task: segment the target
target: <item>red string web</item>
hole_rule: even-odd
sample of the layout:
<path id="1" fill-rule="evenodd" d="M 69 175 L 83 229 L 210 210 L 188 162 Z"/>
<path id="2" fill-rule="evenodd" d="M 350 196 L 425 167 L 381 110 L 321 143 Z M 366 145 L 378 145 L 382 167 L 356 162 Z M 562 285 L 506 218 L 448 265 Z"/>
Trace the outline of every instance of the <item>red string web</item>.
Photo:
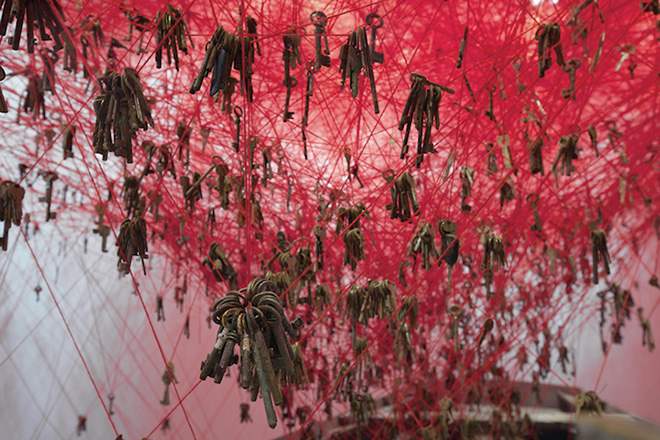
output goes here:
<path id="1" fill-rule="evenodd" d="M 0 62 L 9 76 L 0 83 L 10 111 L 2 116 L 2 179 L 18 182 L 27 190 L 22 227 L 11 230 L 9 248 L 1 262 L 5 290 L 4 365 L 11 373 L 17 406 L 2 419 L 14 437 L 71 437 L 78 414 L 87 417 L 87 434 L 159 438 L 165 420 L 175 438 L 206 438 L 214 434 L 269 436 L 260 401 L 250 410 L 254 424 L 238 424 L 238 406 L 250 397 L 236 385 L 236 368 L 219 387 L 198 380 L 200 364 L 214 343 L 216 327 L 206 324 L 210 306 L 230 288 L 201 263 L 215 241 L 225 250 L 241 288 L 266 270 L 285 271 L 274 258 L 280 230 L 291 244 L 291 256 L 309 245 L 313 262 L 285 296 L 313 296 L 317 285 L 329 286 L 330 304 L 300 303 L 287 313 L 304 318 L 300 341 L 311 384 L 291 393 L 285 412 L 293 416 L 277 429 L 289 436 L 337 422 L 325 410 L 331 405 L 335 418 L 349 409 L 341 394 L 332 399 L 344 362 L 363 379 L 352 391 L 385 398 L 360 429 L 366 437 L 383 438 L 440 426 L 448 398 L 460 413 L 473 404 L 492 404 L 502 415 L 515 413 L 511 383 L 521 380 L 551 382 L 602 391 L 601 375 L 631 306 L 614 307 L 614 291 L 627 301 L 638 277 L 655 274 L 658 259 L 650 241 L 657 233 L 658 32 L 651 4 L 643 10 L 634 2 L 437 2 L 204 2 L 180 3 L 194 44 L 175 66 L 155 67 L 155 16 L 168 8 L 164 2 L 62 2 L 66 24 L 78 56 L 78 73 L 64 71 L 46 41 L 38 42 L 32 55 L 25 51 L 25 34 L 17 52 L 3 41 Z M 104 162 L 93 151 L 95 80 L 108 66 L 118 73 L 131 66 L 138 73 L 156 123 L 133 141 L 133 163 L 112 155 Z M 238 84 L 231 102 L 243 108 L 238 152 L 234 151 L 235 120 L 209 97 L 210 76 L 194 96 L 188 92 L 205 55 L 205 45 L 219 25 L 235 33 L 247 16 L 257 19 L 260 51 L 253 64 L 254 101 L 246 100 Z M 154 170 L 164 143 L 173 155 L 163 170 L 142 177 L 139 195 L 145 197 L 149 249 L 146 276 L 135 261 L 127 278 L 114 277 L 115 241 L 125 215 L 125 176 L 140 176 L 149 162 Z M 442 94 L 430 152 L 416 168 L 417 127 L 411 129 L 409 154 L 400 159 L 403 133 L 397 128 L 410 90 L 413 72 L 456 92 Z M 371 12 L 384 20 L 376 35 L 375 50 L 383 53 L 385 63 L 373 67 L 380 112 L 375 115 L 368 80 L 361 74 L 355 99 L 338 72 L 340 48 Z M 425 223 L 434 229 L 440 250 L 439 220 L 456 221 L 461 254 L 448 285 L 447 264 L 434 257 L 428 271 L 410 251 L 415 234 Z M 344 314 L 352 287 L 365 287 L 370 280 L 396 285 L 394 314 L 356 324 Z M 209 169 L 215 155 L 224 160 L 232 183 L 226 210 L 215 192 L 202 183 L 203 198 L 189 211 L 178 178 Z M 314 73 L 306 136 L 307 160 L 302 137 L 308 62 L 315 60 L 315 34 L 308 15 L 318 9 L 326 14 L 331 65 Z M 420 209 L 408 222 L 390 218 L 391 185 L 382 177 L 385 170 L 413 175 Z M 551 68 L 539 79 L 537 29 L 558 22 L 565 60 L 578 59 L 573 98 L 568 74 L 551 50 Z M 362 203 L 367 210 L 360 218 L 366 257 L 353 271 L 344 261 L 346 229 L 336 232 L 339 210 Z M 289 98 L 293 119 L 284 122 L 283 35 L 293 28 L 302 35 L 301 64 L 290 71 L 297 82 Z M 580 382 L 574 376 L 577 344 L 584 329 L 591 330 L 601 372 L 587 371 Z M 613 273 L 607 276 L 599 264 L 600 286 L 593 290 L 591 229 L 605 231 Z M 485 283 L 484 244 L 488 236 L 501 237 L 507 260 Z M 55 85 L 45 96 L 45 116 L 25 109 L 26 94 L 45 76 Z M 559 171 L 559 140 L 578 138 L 572 173 Z M 160 405 L 163 371 L 171 360 L 180 383 L 172 385 L 170 406 Z M 45 171 L 56 172 L 51 209 L 58 217 L 45 223 Z M 128 42 L 127 12 L 149 18 L 140 44 L 138 24 Z M 73 158 L 62 158 L 61 141 L 66 126 L 75 126 Z M 540 141 L 544 173 L 530 172 L 530 147 Z M 463 167 L 475 170 L 467 211 L 463 209 Z M 107 254 L 101 252 L 97 204 L 109 229 Z M 402 318 L 413 297 L 420 305 L 416 326 Z M 652 322 L 658 301 L 641 296 L 643 315 Z M 314 226 L 326 230 L 323 255 L 315 254 Z M 105 40 L 96 45 L 88 32 L 98 18 Z M 29 414 L 30 423 L 8 426 L 15 412 Z M 156 300 L 162 296 L 166 321 L 156 320 Z M 606 322 L 600 326 L 604 354 L 601 358 L 596 328 L 602 312 Z M 39 309 L 28 292 L 36 285 L 42 290 Z M 180 142 L 178 125 L 191 130 L 190 142 Z M 563 349 L 572 354 L 565 372 L 559 359 Z M 271 159 L 272 175 L 263 180 L 265 155 Z M 406 335 L 397 331 L 408 322 L 410 353 L 405 353 Z M 356 353 L 355 338 L 365 338 L 367 350 Z M 144 141 L 154 143 L 157 152 L 149 158 Z M 111 37 L 122 45 L 109 58 Z M 495 325 L 480 343 L 487 319 Z M 457 58 L 465 35 L 462 65 L 457 69 Z M 204 150 L 201 127 L 211 129 Z M 263 220 L 256 217 L 254 201 L 259 203 Z M 533 231 L 536 211 L 542 229 Z M 209 209 L 215 213 L 216 225 L 209 224 Z M 24 177 L 19 177 L 18 163 L 26 165 Z M 588 127 L 596 129 L 595 149 Z M 491 435 L 502 434 L 494 420 Z"/>

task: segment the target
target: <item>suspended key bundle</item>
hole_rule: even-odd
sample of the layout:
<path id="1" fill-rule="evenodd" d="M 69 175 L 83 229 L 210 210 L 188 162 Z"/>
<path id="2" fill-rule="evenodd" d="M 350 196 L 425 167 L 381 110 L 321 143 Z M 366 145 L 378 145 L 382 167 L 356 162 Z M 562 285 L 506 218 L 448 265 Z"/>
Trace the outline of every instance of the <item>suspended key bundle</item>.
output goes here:
<path id="1" fill-rule="evenodd" d="M 0 221 L 4 221 L 4 230 L 3 235 L 0 239 L 0 244 L 3 250 L 7 250 L 8 240 L 8 233 L 12 223 L 18 226 L 21 222 L 22 218 L 22 206 L 25 190 L 17 184 L 7 180 L 5 181 L 0 182 Z"/>
<path id="2" fill-rule="evenodd" d="M 148 125 L 154 126 L 154 122 L 151 116 L 150 107 L 144 95 L 138 74 L 133 68 L 125 68 L 123 76 L 111 71 L 106 71 L 105 75 L 99 79 L 99 86 L 103 93 L 94 100 L 94 108 L 96 115 L 96 121 L 93 136 L 93 142 L 95 153 L 103 155 L 103 160 L 107 160 L 108 152 L 114 152 L 116 156 L 126 158 L 127 163 L 132 163 L 132 139 L 135 139 L 138 129 L 148 130 Z"/>
<path id="3" fill-rule="evenodd" d="M 204 78 L 212 71 L 212 78 L 209 96 L 213 96 L 226 87 L 235 87 L 231 75 L 232 64 L 234 69 L 241 73 L 241 91 L 246 90 L 247 99 L 251 102 L 253 93 L 251 79 L 254 54 L 253 37 L 246 37 L 240 38 L 233 34 L 225 31 L 220 25 L 206 46 L 206 53 L 198 74 L 189 90 L 192 95 L 200 90 Z M 246 63 L 243 69 L 243 62 Z"/>
<path id="4" fill-rule="evenodd" d="M 297 343 L 291 345 L 289 338 L 296 339 L 301 320 L 297 318 L 292 324 L 284 312 L 275 283 L 259 277 L 239 292 L 231 291 L 213 305 L 212 320 L 219 325 L 217 340 L 211 352 L 201 364 L 201 381 L 212 375 L 216 384 L 221 382 L 228 367 L 240 361 L 240 381 L 242 388 L 251 390 L 251 401 L 255 401 L 261 391 L 269 427 L 275 428 L 277 424 L 277 417 L 272 403 L 279 406 L 285 402 L 281 386 L 302 386 L 308 381 L 302 357 L 302 352 Z M 239 345 L 239 355 L 234 355 L 234 348 Z"/>

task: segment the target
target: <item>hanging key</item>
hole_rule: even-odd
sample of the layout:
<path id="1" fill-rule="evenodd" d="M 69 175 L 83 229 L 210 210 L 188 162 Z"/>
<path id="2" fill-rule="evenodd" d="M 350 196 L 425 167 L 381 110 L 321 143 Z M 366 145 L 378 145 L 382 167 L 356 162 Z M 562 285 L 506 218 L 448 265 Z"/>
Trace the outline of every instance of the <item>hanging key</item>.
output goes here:
<path id="1" fill-rule="evenodd" d="M 599 262 L 602 258 L 606 274 L 610 275 L 610 267 L 609 269 L 610 258 L 607 246 L 607 241 L 605 231 L 601 229 L 596 230 L 592 230 L 590 235 L 592 242 L 593 277 L 593 283 L 598 285 L 599 279 L 598 268 Z"/>
<path id="2" fill-rule="evenodd" d="M 366 16 L 365 20 L 366 24 L 370 27 L 371 31 L 370 38 L 370 50 L 372 62 L 377 63 L 383 64 L 384 60 L 384 54 L 375 50 L 375 42 L 377 30 L 383 26 L 384 22 L 380 15 L 375 13 L 371 13 Z"/>
<path id="3" fill-rule="evenodd" d="M 488 116 L 491 121 L 496 122 L 496 119 L 494 114 L 493 101 L 493 95 L 496 90 L 496 86 L 490 86 L 492 87 L 488 87 L 489 95 L 489 109 L 484 111 L 484 115 Z"/>
<path id="4" fill-rule="evenodd" d="M 561 93 L 563 98 L 567 99 L 572 97 L 572 101 L 576 99 L 575 94 L 575 72 L 581 65 L 581 60 L 577 58 L 572 58 L 561 68 L 569 74 L 570 88 L 568 89 L 562 89 Z"/>
<path id="5" fill-rule="evenodd" d="M 468 27 L 466 26 L 464 31 L 464 35 L 461 41 L 458 56 L 456 68 L 459 69 L 461 68 L 463 60 L 465 48 L 467 40 L 468 32 Z"/>
<path id="6" fill-rule="evenodd" d="M 542 231 L 542 227 L 539 214 L 538 212 L 538 208 L 537 204 L 539 199 L 539 194 L 533 193 L 528 195 L 526 199 L 528 203 L 532 206 L 533 213 L 535 221 L 535 224 L 530 227 L 530 231 L 535 231 L 541 233 Z"/>
<path id="7" fill-rule="evenodd" d="M 320 70 L 321 66 L 330 67 L 329 47 L 326 33 L 327 17 L 322 11 L 313 11 L 310 15 L 310 21 L 314 26 L 316 56 L 315 69 Z M 325 50 L 322 49 L 322 37 L 325 44 Z"/>
<path id="8" fill-rule="evenodd" d="M 467 198 L 472 196 L 471 187 L 474 181 L 474 172 L 475 170 L 467 166 L 463 166 L 460 171 L 460 179 L 462 183 L 461 194 L 461 210 L 465 212 L 470 212 L 472 208 L 466 202 Z"/>
<path id="9" fill-rule="evenodd" d="M 516 76 L 517 88 L 519 94 L 527 88 L 527 86 L 521 83 L 520 80 L 520 71 L 522 64 L 522 58 L 519 56 L 512 61 L 512 66 L 516 72 Z"/>
<path id="10" fill-rule="evenodd" d="M 597 133 L 595 128 L 593 125 L 589 125 L 587 129 L 588 133 L 590 137 L 591 144 L 594 149 L 596 157 L 598 158 L 599 154 L 597 142 Z"/>
<path id="11" fill-rule="evenodd" d="M 233 143 L 232 141 L 232 146 L 237 153 L 239 151 L 240 131 L 241 118 L 243 114 L 242 108 L 238 106 L 234 106 L 234 110 L 233 111 L 235 116 L 234 123 L 235 121 L 236 131 L 235 141 Z"/>
<path id="12" fill-rule="evenodd" d="M 618 72 L 622 66 L 622 64 L 636 52 L 636 45 L 628 43 L 624 44 L 618 48 L 621 54 L 621 56 L 614 70 L 616 72 Z"/>
<path id="13" fill-rule="evenodd" d="M 458 260 L 460 249 L 460 244 L 456 234 L 457 230 L 457 224 L 450 220 L 440 220 L 438 223 L 438 230 L 441 236 L 441 257 L 448 265 L 448 292 L 450 292 L 452 271 L 453 267 Z M 440 264 L 441 260 L 437 263 Z"/>
<path id="14" fill-rule="evenodd" d="M 204 126 L 200 128 L 200 134 L 202 138 L 202 147 L 201 151 L 202 155 L 206 152 L 205 151 L 208 139 L 209 136 L 211 131 L 210 127 L 206 126 Z"/>
<path id="15" fill-rule="evenodd" d="M 180 236 L 177 240 L 176 242 L 178 246 L 183 246 L 188 240 L 189 242 L 190 237 L 186 236 L 184 232 L 185 222 L 185 217 L 177 213 L 176 217 L 179 222 L 179 228 Z"/>
<path id="16" fill-rule="evenodd" d="M 367 43 L 366 30 L 363 25 L 358 31 L 358 39 L 363 68 L 366 76 L 369 79 L 373 105 L 375 114 L 379 114 L 379 108 L 375 84 L 375 80 L 373 72 L 373 60 L 371 56 L 371 51 Z"/>
<path id="17" fill-rule="evenodd" d="M 297 86 L 297 79 L 293 77 L 288 77 L 290 78 L 284 80 L 284 84 L 287 90 L 286 94 L 284 114 L 283 118 L 285 122 L 293 118 L 294 112 L 290 112 L 289 109 L 291 93 L 292 88 Z"/>
<path id="18" fill-rule="evenodd" d="M 57 214 L 51 212 L 52 193 L 53 187 L 53 182 L 58 180 L 59 176 L 54 172 L 48 171 L 41 174 L 46 182 L 46 193 L 45 197 L 40 197 L 38 201 L 47 203 L 46 220 L 47 222 L 52 219 L 55 219 Z"/>
<path id="19" fill-rule="evenodd" d="M 0 87 L 0 113 L 8 113 L 8 107 L 1 89 Z M 6 78 L 6 74 L 1 65 L 0 67 L 0 81 L 4 80 Z"/>
<path id="20" fill-rule="evenodd" d="M 3 235 L 0 239 L 0 243 L 3 250 L 7 251 L 8 241 L 8 234 L 12 223 L 17 226 L 21 225 L 22 217 L 22 204 L 25 193 L 25 190 L 17 184 L 8 180 L 0 181 L 0 221 L 4 221 L 4 230 Z M 26 215 L 26 230 L 29 223 L 29 216 Z"/>

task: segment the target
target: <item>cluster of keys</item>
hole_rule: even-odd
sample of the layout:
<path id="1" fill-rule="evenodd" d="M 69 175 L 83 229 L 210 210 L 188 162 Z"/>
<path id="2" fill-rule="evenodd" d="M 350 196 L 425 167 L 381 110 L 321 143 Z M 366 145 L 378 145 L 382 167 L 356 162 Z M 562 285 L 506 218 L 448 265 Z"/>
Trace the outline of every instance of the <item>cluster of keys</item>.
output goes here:
<path id="1" fill-rule="evenodd" d="M 17 226 L 21 225 L 22 217 L 22 206 L 25 190 L 17 184 L 11 181 L 5 180 L 0 183 L 0 221 L 4 221 L 4 228 L 3 235 L 0 239 L 2 250 L 6 251 L 8 244 L 8 234 L 12 223 Z"/>
<path id="2" fill-rule="evenodd" d="M 556 21 L 548 24 L 542 24 L 537 30 L 535 38 L 538 42 L 539 72 L 539 78 L 544 78 L 546 70 L 549 70 L 552 64 L 551 54 L 551 50 L 555 50 L 558 65 L 562 67 L 565 65 L 563 50 L 561 43 L 561 30 L 560 26 Z"/>
<path id="3" fill-rule="evenodd" d="M 607 246 L 607 241 L 605 231 L 601 229 L 591 231 L 590 235 L 592 243 L 593 276 L 593 283 L 598 285 L 599 279 L 598 268 L 600 260 L 602 259 L 606 274 L 610 275 L 610 257 Z"/>
<path id="4" fill-rule="evenodd" d="M 364 236 L 360 226 L 360 218 L 363 214 L 368 216 L 366 208 L 360 201 L 355 206 L 348 208 L 344 207 L 340 207 L 337 221 L 336 234 L 339 235 L 343 229 L 346 229 L 344 236 L 345 251 L 343 261 L 344 265 L 349 264 L 354 271 L 357 266 L 357 262 L 366 258 L 364 251 Z"/>
<path id="5" fill-rule="evenodd" d="M 211 40 L 207 43 L 205 56 L 197 76 L 190 89 L 190 93 L 193 94 L 200 90 L 204 78 L 212 71 L 212 77 L 209 95 L 213 97 L 220 91 L 229 88 L 234 89 L 236 80 L 232 80 L 231 73 L 232 67 L 240 72 L 240 77 L 241 90 L 244 90 L 248 101 L 253 101 L 253 91 L 251 79 L 252 73 L 252 64 L 254 60 L 254 37 L 245 37 L 241 38 L 232 33 L 225 31 L 221 25 L 216 30 Z M 256 33 L 256 22 L 248 16 L 249 27 Z"/>
<path id="6" fill-rule="evenodd" d="M 120 230 L 117 241 L 118 247 L 117 255 L 119 258 L 118 267 L 121 272 L 127 274 L 130 270 L 133 255 L 134 256 L 141 256 L 143 272 L 146 276 L 146 268 L 144 262 L 148 257 L 147 231 L 145 219 L 141 217 L 132 220 L 126 219 L 121 223 Z"/>
<path id="7" fill-rule="evenodd" d="M 431 140 L 432 127 L 439 128 L 439 106 L 441 99 L 441 92 L 444 91 L 451 94 L 455 94 L 453 90 L 441 85 L 436 84 L 429 81 L 423 76 L 413 72 L 410 77 L 411 83 L 411 87 L 398 127 L 399 131 L 405 130 L 401 154 L 401 159 L 404 159 L 408 151 L 408 141 L 411 127 L 413 121 L 418 133 L 416 164 L 418 168 L 423 160 L 424 153 L 431 153 L 435 152 Z"/>
<path id="8" fill-rule="evenodd" d="M 396 288 L 394 283 L 386 280 L 382 282 L 370 280 L 365 288 L 354 285 L 347 294 L 346 298 L 345 317 L 349 318 L 354 329 L 358 322 L 366 326 L 370 318 L 381 318 L 388 319 L 396 309 L 396 298 L 395 300 Z"/>
<path id="9" fill-rule="evenodd" d="M 437 260 L 439 265 L 443 259 L 448 265 L 448 284 L 451 285 L 451 277 L 452 269 L 458 260 L 460 248 L 460 244 L 456 234 L 457 230 L 457 224 L 451 220 L 440 220 L 438 223 L 438 231 L 441 236 L 441 250 L 438 250 L 435 240 L 435 231 L 432 224 L 422 221 L 417 232 L 412 241 L 410 251 L 416 264 L 416 256 L 421 253 L 423 259 L 422 268 L 428 271 Z"/>
<path id="10" fill-rule="evenodd" d="M 157 68 L 161 68 L 163 50 L 165 48 L 169 65 L 173 58 L 177 72 L 179 69 L 179 59 L 178 52 L 179 50 L 187 54 L 186 35 L 190 41 L 190 45 L 194 47 L 190 36 L 188 27 L 186 22 L 182 15 L 181 9 L 174 7 L 169 3 L 166 12 L 161 15 L 160 11 L 156 16 L 157 28 L 157 39 L 158 43 L 155 55 L 156 64 Z"/>
<path id="11" fill-rule="evenodd" d="M 64 12 L 57 0 L 18 0 L 16 1 L 3 1 L 0 5 L 4 4 L 0 20 L 0 35 L 5 36 L 10 21 L 16 19 L 13 37 L 9 37 L 9 43 L 15 51 L 20 48 L 21 35 L 24 25 L 27 31 L 27 52 L 33 54 L 36 41 L 35 36 L 35 22 L 38 26 L 38 34 L 42 41 L 54 40 L 56 51 L 63 47 L 62 41 L 59 35 L 65 30 L 60 18 L 64 19 Z"/>
<path id="12" fill-rule="evenodd" d="M 390 186 L 390 193 L 392 200 L 391 204 L 386 205 L 386 209 L 391 211 L 391 219 L 399 218 L 403 222 L 410 220 L 413 215 L 418 215 L 420 210 L 415 191 L 415 181 L 411 174 L 407 171 L 403 172 L 400 177 L 395 179 L 395 174 L 393 170 L 389 169 L 382 172 L 383 177 Z"/>
<path id="13" fill-rule="evenodd" d="M 304 386 L 307 377 L 301 351 L 297 343 L 291 344 L 289 338 L 296 340 L 303 321 L 299 318 L 291 322 L 284 311 L 276 285 L 262 277 L 258 277 L 238 292 L 233 290 L 214 304 L 212 318 L 215 323 L 219 325 L 217 340 L 211 352 L 201 366 L 200 380 L 204 380 L 208 377 L 213 377 L 216 384 L 221 382 L 228 367 L 240 361 L 240 383 L 242 388 L 250 390 L 252 401 L 256 401 L 257 396 L 261 393 L 269 426 L 274 429 L 277 425 L 277 417 L 273 405 L 281 406 L 284 402 L 282 384 Z M 234 354 L 235 346 L 239 346 L 239 355 Z"/>
<path id="14" fill-rule="evenodd" d="M 350 84 L 351 94 L 353 98 L 357 97 L 359 80 L 359 74 L 363 71 L 365 76 L 369 79 L 374 109 L 375 114 L 379 114 L 379 108 L 376 91 L 375 82 L 373 71 L 373 62 L 383 63 L 383 54 L 376 52 L 374 48 L 375 44 L 376 29 L 382 26 L 383 22 L 380 16 L 376 14 L 369 14 L 366 19 L 371 28 L 371 41 L 369 44 L 367 40 L 366 27 L 362 26 L 357 30 L 352 31 L 346 44 L 342 45 L 339 57 L 340 59 L 340 65 L 339 70 L 342 74 L 342 80 L 340 88 L 343 89 L 345 85 L 346 77 L 350 77 Z"/>
<path id="15" fill-rule="evenodd" d="M 482 261 L 481 268 L 484 272 L 485 283 L 488 296 L 490 298 L 491 293 L 490 288 L 493 278 L 493 271 L 503 269 L 506 265 L 506 257 L 503 240 L 502 236 L 497 236 L 487 231 L 482 238 L 482 243 L 484 247 L 484 253 Z"/>
<path id="16" fill-rule="evenodd" d="M 93 136 L 93 144 L 95 153 L 103 155 L 103 160 L 107 160 L 108 152 L 113 152 L 118 157 L 125 157 L 128 164 L 132 163 L 132 140 L 136 138 L 137 129 L 147 130 L 149 125 L 154 126 L 149 104 L 145 98 L 138 74 L 133 68 L 125 68 L 122 75 L 108 70 L 99 80 L 99 87 L 103 93 L 94 100 L 96 120 Z"/>

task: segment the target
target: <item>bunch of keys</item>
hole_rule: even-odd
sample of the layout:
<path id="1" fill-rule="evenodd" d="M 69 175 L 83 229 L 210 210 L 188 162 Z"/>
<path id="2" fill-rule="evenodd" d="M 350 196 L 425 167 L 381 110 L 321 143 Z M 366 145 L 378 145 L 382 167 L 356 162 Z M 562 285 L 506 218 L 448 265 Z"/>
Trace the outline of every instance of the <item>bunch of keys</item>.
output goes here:
<path id="1" fill-rule="evenodd" d="M 181 185 L 185 201 L 185 207 L 189 209 L 191 216 L 194 211 L 195 202 L 201 200 L 203 196 L 202 191 L 201 185 L 196 185 L 193 189 L 193 184 L 190 183 L 190 178 L 187 176 L 181 176 L 179 180 Z M 201 177 L 201 173 L 195 172 L 193 175 L 193 181 L 195 182 L 199 181 Z"/>
<path id="2" fill-rule="evenodd" d="M 178 51 L 180 50 L 187 55 L 186 35 L 188 37 L 191 46 L 194 48 L 190 35 L 187 23 L 182 15 L 181 9 L 174 7 L 168 3 L 167 10 L 163 15 L 160 11 L 156 14 L 157 32 L 157 47 L 155 55 L 156 63 L 157 68 L 161 68 L 162 62 L 161 63 L 163 49 L 167 50 L 168 65 L 171 65 L 171 60 L 174 59 L 176 71 L 179 71 L 179 60 Z"/>
<path id="3" fill-rule="evenodd" d="M 569 177 L 575 169 L 572 163 L 572 161 L 579 158 L 578 154 L 580 150 L 578 149 L 577 144 L 579 136 L 576 132 L 574 134 L 562 136 L 559 141 L 559 145 L 560 147 L 558 151 L 557 156 L 551 168 L 556 180 L 558 173 Z M 560 167 L 557 166 L 561 161 Z"/>
<path id="4" fill-rule="evenodd" d="M 484 253 L 481 266 L 481 270 L 484 271 L 484 276 L 486 284 L 486 288 L 489 298 L 490 296 L 490 284 L 492 283 L 493 273 L 494 270 L 500 270 L 506 266 L 506 257 L 503 240 L 501 236 L 496 236 L 489 232 L 486 232 L 482 237 L 482 243 L 484 247 Z"/>
<path id="5" fill-rule="evenodd" d="M 346 77 L 350 78 L 351 97 L 356 98 L 358 93 L 359 75 L 362 71 L 368 79 L 370 83 L 373 104 L 375 113 L 379 114 L 379 108 L 375 85 L 375 79 L 373 73 L 373 47 L 376 27 L 372 26 L 372 40 L 371 45 L 367 42 L 366 29 L 364 25 L 357 30 L 352 31 L 346 44 L 342 45 L 339 57 L 340 59 L 340 65 L 339 70 L 342 74 L 342 81 L 339 88 L 344 89 Z M 382 63 L 382 52 L 378 61 Z M 382 26 L 382 19 L 379 26 Z"/>
<path id="6" fill-rule="evenodd" d="M 350 265 L 351 269 L 355 270 L 358 262 L 365 259 L 364 246 L 365 246 L 363 233 L 360 228 L 354 227 L 347 230 L 344 234 L 343 238 L 345 246 L 345 251 L 343 259 L 343 265 Z"/>
<path id="7" fill-rule="evenodd" d="M 538 42 L 539 72 L 539 78 L 543 78 L 545 76 L 545 72 L 550 69 L 552 62 L 550 51 L 554 49 L 556 54 L 557 62 L 559 66 L 563 67 L 565 64 L 561 42 L 560 27 L 557 22 L 551 22 L 553 23 L 541 25 L 537 30 L 535 38 Z"/>
<path id="8" fill-rule="evenodd" d="M 332 304 L 332 290 L 328 285 L 324 284 L 320 284 L 315 287 L 313 301 L 315 307 L 319 315 L 320 316 L 325 308 L 326 308 Z"/>
<path id="9" fill-rule="evenodd" d="M 135 214 L 139 203 L 141 186 L 139 178 L 135 176 L 129 175 L 125 175 L 124 182 L 122 188 L 121 195 L 124 201 L 124 207 L 127 212 L 127 217 L 131 217 L 131 214 Z"/>
<path id="10" fill-rule="evenodd" d="M 386 205 L 386 209 L 391 210 L 391 219 L 399 218 L 403 222 L 410 220 L 412 215 L 419 215 L 419 206 L 415 192 L 415 181 L 411 174 L 407 171 L 403 172 L 399 178 L 395 179 L 395 174 L 393 170 L 389 169 L 382 173 L 383 177 L 390 186 L 390 193 L 392 200 L 391 204 Z"/>
<path id="11" fill-rule="evenodd" d="M 64 12 L 57 0 L 50 1 L 44 0 L 19 0 L 15 1 L 5 1 L 0 4 L 4 4 L 0 20 L 0 36 L 5 36 L 10 21 L 16 18 L 13 37 L 8 38 L 14 52 L 20 48 L 21 33 L 25 24 L 27 31 L 27 52 L 32 54 L 36 43 L 34 24 L 37 23 L 39 28 L 39 34 L 41 41 L 47 41 L 52 39 L 55 43 L 54 50 L 60 50 L 63 46 L 59 35 L 64 31 L 64 27 L 59 17 L 64 18 Z M 47 34 L 48 29 L 52 35 Z"/>
<path id="12" fill-rule="evenodd" d="M 413 238 L 410 251 L 414 259 L 414 267 L 416 264 L 416 257 L 420 252 L 422 255 L 422 268 L 428 271 L 433 265 L 433 261 L 440 259 L 440 254 L 435 243 L 435 231 L 432 224 L 421 221 L 417 232 Z"/>
<path id="13" fill-rule="evenodd" d="M 364 315 L 364 322 L 371 318 L 389 319 L 396 308 L 396 299 L 395 301 L 396 289 L 395 284 L 387 280 L 380 282 L 373 280 L 369 280 L 366 289 L 366 298 L 362 306 L 361 315 Z"/>
<path id="14" fill-rule="evenodd" d="M 123 76 L 108 70 L 99 80 L 99 87 L 103 93 L 94 100 L 94 108 L 96 116 L 96 120 L 93 137 L 94 152 L 103 155 L 103 160 L 107 160 L 108 153 L 112 152 L 119 157 L 124 157 L 129 164 L 133 162 L 132 140 L 136 138 L 137 129 L 147 130 L 149 125 L 154 126 L 149 104 L 144 95 L 138 74 L 133 68 L 125 68 Z"/>
<path id="15" fill-rule="evenodd" d="M 208 376 L 213 376 L 215 384 L 221 382 L 228 367 L 240 361 L 240 383 L 243 388 L 251 391 L 253 402 L 261 394 L 269 426 L 274 429 L 277 425 L 277 417 L 273 405 L 280 406 L 285 402 L 281 387 L 295 384 L 301 387 L 306 376 L 300 350 L 292 346 L 289 339 L 297 339 L 301 321 L 297 319 L 290 322 L 284 310 L 275 284 L 259 276 L 240 292 L 232 291 L 214 304 L 212 319 L 219 326 L 217 339 L 213 349 L 201 366 L 200 380 L 205 380 Z M 239 348 L 239 355 L 233 354 L 237 344 Z"/>
<path id="16" fill-rule="evenodd" d="M 439 130 L 439 107 L 442 91 L 452 94 L 455 94 L 453 90 L 443 86 L 430 82 L 423 76 L 413 72 L 410 77 L 411 83 L 411 87 L 398 127 L 399 131 L 406 130 L 404 136 L 401 154 L 401 159 L 404 159 L 408 151 L 408 142 L 411 126 L 413 121 L 418 132 L 416 165 L 419 169 L 425 153 L 433 153 L 435 151 L 431 142 L 431 131 L 433 126 Z M 429 89 L 425 89 L 428 85 Z"/>
<path id="17" fill-rule="evenodd" d="M 221 90 L 227 87 L 234 87 L 234 83 L 230 82 L 232 66 L 241 73 L 241 89 L 246 88 L 248 101 L 252 102 L 252 88 L 251 79 L 254 56 L 253 37 L 244 37 L 243 40 L 235 35 L 224 30 L 220 25 L 216 30 L 212 38 L 206 45 L 206 54 L 199 71 L 190 89 L 190 93 L 193 94 L 200 90 L 204 78 L 212 71 L 212 78 L 209 96 L 213 97 Z"/>
<path id="18" fill-rule="evenodd" d="M 3 251 L 7 251 L 8 241 L 8 234 L 12 224 L 19 226 L 22 220 L 22 207 L 25 190 L 17 184 L 9 180 L 0 181 L 0 221 L 4 221 L 4 228 L 3 235 L 0 239 L 0 243 Z"/>
<path id="19" fill-rule="evenodd" d="M 120 230 L 117 242 L 118 248 L 117 255 L 119 258 L 118 266 L 119 270 L 126 274 L 130 271 L 131 264 L 133 256 L 140 256 L 142 261 L 142 266 L 144 274 L 146 275 L 146 268 L 144 262 L 148 257 L 147 232 L 145 219 L 141 217 L 132 220 L 126 219 L 121 223 Z"/>
<path id="20" fill-rule="evenodd" d="M 414 346 L 412 341 L 412 337 L 409 324 L 404 321 L 398 324 L 394 333 L 393 350 L 396 355 L 397 361 L 397 365 L 400 366 L 401 362 L 406 362 L 403 364 L 407 366 L 411 365 L 414 360 Z"/>
<path id="21" fill-rule="evenodd" d="M 605 271 L 608 276 L 610 273 L 610 266 L 609 268 L 610 258 L 607 246 L 607 241 L 605 231 L 601 229 L 596 229 L 591 231 L 590 235 L 592 243 L 593 280 L 593 284 L 598 284 L 599 280 L 598 268 L 600 260 L 603 260 Z"/>
<path id="22" fill-rule="evenodd" d="M 30 75 L 28 85 L 26 89 L 26 95 L 22 106 L 24 113 L 32 113 L 32 120 L 36 121 L 37 117 L 41 114 L 42 118 L 46 120 L 45 103 L 45 92 L 42 85 L 43 83 L 40 76 L 36 74 Z"/>

